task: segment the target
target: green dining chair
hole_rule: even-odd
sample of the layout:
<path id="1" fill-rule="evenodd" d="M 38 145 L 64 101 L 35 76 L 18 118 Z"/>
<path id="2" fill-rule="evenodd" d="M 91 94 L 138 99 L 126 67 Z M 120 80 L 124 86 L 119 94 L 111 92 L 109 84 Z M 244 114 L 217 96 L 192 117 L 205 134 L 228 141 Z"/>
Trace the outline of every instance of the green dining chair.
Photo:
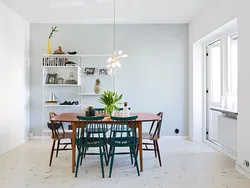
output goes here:
<path id="1" fill-rule="evenodd" d="M 102 172 L 102 176 L 104 179 L 104 171 L 103 156 L 104 158 L 107 166 L 107 152 L 106 148 L 107 142 L 106 134 L 104 130 L 106 125 L 102 121 L 104 118 L 104 116 L 91 117 L 81 116 L 77 116 L 78 120 L 78 133 L 77 137 L 76 144 L 79 149 L 78 150 L 77 165 L 76 163 L 75 178 L 76 176 L 77 178 L 80 161 L 82 161 L 83 155 L 98 155 L 100 156 L 100 160 Z M 99 152 L 92 153 L 88 152 L 85 153 L 84 147 L 85 148 L 99 148 Z M 86 126 L 85 131 L 85 135 L 83 129 L 85 124 Z"/>
<path id="2" fill-rule="evenodd" d="M 137 135 L 136 130 L 136 120 L 139 116 L 133 116 L 131 117 L 111 117 L 112 121 L 113 121 L 111 125 L 110 137 L 108 139 L 108 145 L 109 143 L 111 149 L 109 153 L 109 157 L 111 158 L 111 162 L 110 166 L 109 177 L 111 177 L 114 160 L 114 156 L 117 155 L 129 154 L 134 157 L 136 169 L 139 177 L 140 175 L 136 153 L 135 148 L 138 143 Z M 129 147 L 129 152 L 115 152 L 115 151 L 117 147 Z M 120 132 L 119 130 L 124 130 Z"/>

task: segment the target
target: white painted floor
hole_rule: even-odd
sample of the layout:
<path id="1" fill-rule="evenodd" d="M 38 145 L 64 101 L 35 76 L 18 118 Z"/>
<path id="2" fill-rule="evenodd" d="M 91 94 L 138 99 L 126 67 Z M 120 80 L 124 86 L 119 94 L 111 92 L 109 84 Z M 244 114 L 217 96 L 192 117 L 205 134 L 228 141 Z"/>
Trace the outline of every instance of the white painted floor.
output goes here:
<path id="1" fill-rule="evenodd" d="M 154 158 L 154 152 L 144 151 L 144 171 L 139 178 L 134 167 L 130 164 L 130 160 L 129 156 L 116 156 L 115 161 L 115 165 L 113 171 L 112 178 L 108 178 L 109 167 L 105 167 L 105 178 L 101 178 L 101 170 L 98 156 L 87 156 L 83 163 L 79 171 L 78 178 L 74 178 L 74 174 L 71 173 L 71 151 L 63 151 L 59 152 L 59 157 L 53 159 L 52 167 L 48 166 L 51 144 L 52 140 L 31 140 L 0 157 L 0 188 L 21 188 L 25 187 L 36 188 L 71 188 L 75 187 L 88 188 L 97 187 L 112 188 L 127 187 L 131 188 L 146 187 L 154 188 L 158 187 L 167 188 L 250 188 L 250 180 L 245 178 L 235 170 L 234 161 L 204 144 L 199 144 L 181 140 L 170 140 L 162 138 L 160 143 L 163 166 L 159 168 L 158 160 Z"/>

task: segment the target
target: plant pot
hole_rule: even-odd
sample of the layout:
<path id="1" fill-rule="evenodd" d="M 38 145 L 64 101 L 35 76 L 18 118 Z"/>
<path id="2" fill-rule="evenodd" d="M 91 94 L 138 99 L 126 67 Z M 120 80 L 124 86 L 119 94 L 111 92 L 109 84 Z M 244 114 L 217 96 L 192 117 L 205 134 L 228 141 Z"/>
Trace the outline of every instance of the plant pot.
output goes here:
<path id="1" fill-rule="evenodd" d="M 94 92 L 97 94 L 100 94 L 102 90 L 101 85 L 99 84 L 95 84 L 94 88 Z"/>

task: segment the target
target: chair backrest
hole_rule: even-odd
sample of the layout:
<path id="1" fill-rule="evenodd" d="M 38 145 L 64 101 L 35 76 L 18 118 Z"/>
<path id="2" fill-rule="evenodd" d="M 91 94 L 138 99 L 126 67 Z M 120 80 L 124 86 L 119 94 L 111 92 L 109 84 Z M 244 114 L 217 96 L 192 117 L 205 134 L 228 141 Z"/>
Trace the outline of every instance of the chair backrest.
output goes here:
<path id="1" fill-rule="evenodd" d="M 101 146 L 101 140 L 104 138 L 106 138 L 106 131 L 105 133 L 106 127 L 107 125 L 102 121 L 104 118 L 104 116 L 77 116 L 78 120 L 78 132 L 77 137 L 80 141 L 80 139 L 84 139 L 84 143 L 90 146 Z M 84 129 L 86 133 L 84 137 L 83 136 L 82 137 Z"/>
<path id="2" fill-rule="evenodd" d="M 121 146 L 127 146 L 127 145 L 131 146 L 136 144 L 137 135 L 136 130 L 136 118 L 137 120 L 138 116 L 132 116 L 130 117 L 111 117 L 112 121 L 110 136 L 111 141 L 116 142 L 111 144 Z"/>
<path id="3" fill-rule="evenodd" d="M 152 137 L 153 138 L 160 138 L 161 127 L 162 123 L 163 116 L 163 112 L 160 112 L 156 115 L 160 117 L 160 119 L 161 120 L 157 121 L 156 126 L 154 126 L 155 122 L 155 121 L 152 123 L 149 133 Z"/>
<path id="4" fill-rule="evenodd" d="M 52 132 L 52 136 L 55 138 L 59 138 L 60 130 L 59 132 L 60 128 L 62 129 L 62 133 L 65 134 L 65 132 L 62 122 L 51 122 L 49 123 L 48 124 L 48 128 L 50 128 Z M 53 112 L 50 112 L 49 115 L 50 121 L 53 117 L 57 116 L 57 114 Z"/>

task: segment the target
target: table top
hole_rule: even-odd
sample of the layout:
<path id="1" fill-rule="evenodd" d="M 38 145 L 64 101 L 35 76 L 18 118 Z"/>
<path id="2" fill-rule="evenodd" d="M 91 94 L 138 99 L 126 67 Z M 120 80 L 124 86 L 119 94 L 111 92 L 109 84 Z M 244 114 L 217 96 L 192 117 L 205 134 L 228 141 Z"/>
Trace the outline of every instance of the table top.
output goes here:
<path id="1" fill-rule="evenodd" d="M 85 114 L 83 113 L 61 113 L 63 114 L 59 114 L 51 119 L 51 121 L 58 122 L 78 122 L 77 116 L 85 116 Z M 138 116 L 138 119 L 135 121 L 141 122 L 145 122 L 156 121 L 160 120 L 160 117 L 153 113 L 130 113 L 130 116 Z M 104 122 L 111 122 L 111 119 L 109 117 L 105 117 L 103 121 Z"/>

